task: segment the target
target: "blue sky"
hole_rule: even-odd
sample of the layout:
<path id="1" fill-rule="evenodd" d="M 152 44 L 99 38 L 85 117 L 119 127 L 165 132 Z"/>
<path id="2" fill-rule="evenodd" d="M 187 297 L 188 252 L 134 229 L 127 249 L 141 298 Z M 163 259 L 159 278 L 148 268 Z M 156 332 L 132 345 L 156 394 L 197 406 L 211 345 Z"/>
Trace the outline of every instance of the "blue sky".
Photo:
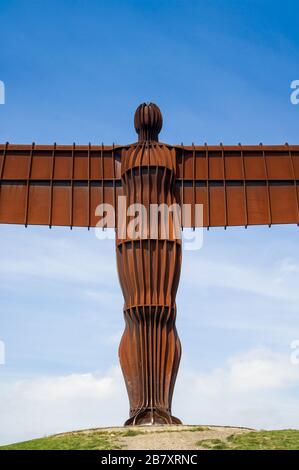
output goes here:
<path id="1" fill-rule="evenodd" d="M 298 2 L 292 1 L 170 1 L 5 1 L 1 0 L 1 57 L 0 78 L 6 85 L 6 104 L 0 106 L 0 136 L 2 142 L 27 143 L 89 143 L 127 143 L 136 139 L 133 127 L 133 114 L 140 101 L 155 101 L 161 108 L 164 118 L 161 140 L 171 143 L 285 143 L 298 143 L 299 106 L 290 104 L 290 82 L 299 78 L 298 63 Z M 0 365 L 0 444 L 75 428 L 121 424 L 127 416 L 127 399 L 118 366 L 117 349 L 123 325 L 121 292 L 118 285 L 113 241 L 99 241 L 92 231 L 0 226 L 0 338 L 6 345 L 6 365 Z M 174 403 L 174 413 L 188 423 L 247 425 L 258 428 L 296 427 L 299 419 L 299 366 L 291 363 L 291 342 L 299 338 L 298 317 L 299 298 L 298 289 L 299 255 L 297 226 L 218 230 L 205 231 L 203 248 L 197 252 L 185 252 L 178 298 L 178 329 L 183 345 L 183 356 Z"/>

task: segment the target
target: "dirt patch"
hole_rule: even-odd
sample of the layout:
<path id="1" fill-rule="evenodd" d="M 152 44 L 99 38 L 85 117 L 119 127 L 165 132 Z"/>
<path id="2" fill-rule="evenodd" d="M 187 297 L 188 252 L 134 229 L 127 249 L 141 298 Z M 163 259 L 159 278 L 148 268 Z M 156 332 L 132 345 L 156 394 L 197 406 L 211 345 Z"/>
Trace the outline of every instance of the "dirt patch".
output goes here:
<path id="1" fill-rule="evenodd" d="M 126 450 L 207 450 L 207 447 L 200 447 L 198 442 L 208 440 L 218 440 L 224 443 L 229 436 L 249 432 L 253 429 L 235 427 L 188 425 L 172 425 L 170 426 L 136 426 L 124 427 L 102 428 L 83 430 L 60 434 L 61 437 L 70 435 L 85 436 L 106 436 L 114 446 L 110 447 Z"/>
<path id="2" fill-rule="evenodd" d="M 123 449 L 132 450 L 205 450 L 197 445 L 199 441 L 207 439 L 218 439 L 222 441 L 233 434 L 237 434 L 249 432 L 249 429 L 230 427 L 206 426 L 165 426 L 163 427 L 134 427 L 126 429 L 127 434 L 119 438 L 119 442 Z"/>

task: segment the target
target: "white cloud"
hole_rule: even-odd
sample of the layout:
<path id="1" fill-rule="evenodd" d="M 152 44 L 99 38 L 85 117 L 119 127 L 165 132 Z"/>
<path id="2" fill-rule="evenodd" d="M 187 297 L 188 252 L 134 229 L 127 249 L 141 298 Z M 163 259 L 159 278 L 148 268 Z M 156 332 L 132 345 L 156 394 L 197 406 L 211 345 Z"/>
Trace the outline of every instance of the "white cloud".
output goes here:
<path id="1" fill-rule="evenodd" d="M 83 428 L 97 427 L 109 425 L 118 425 L 126 419 L 128 410 L 125 388 L 119 368 L 114 366 L 104 377 L 89 373 L 83 374 L 74 374 L 63 376 L 40 377 L 18 381 L 13 383 L 2 383 L 0 393 L 0 443 L 5 443 L 45 436 L 50 434 Z"/>
<path id="2" fill-rule="evenodd" d="M 299 368 L 292 365 L 289 357 L 282 356 L 265 349 L 257 349 L 236 358 L 232 358 L 229 362 L 229 380 L 230 386 L 233 391 L 247 391 L 247 392 L 271 389 L 277 389 L 285 387 L 293 383 L 299 383 Z"/>
<path id="3" fill-rule="evenodd" d="M 299 271 L 298 265 L 295 261 L 288 258 L 275 262 L 269 259 L 267 265 L 263 266 L 258 266 L 258 259 L 253 263 L 248 260 L 246 265 L 239 261 L 235 261 L 221 257 L 215 260 L 203 253 L 197 257 L 193 256 L 185 259 L 186 264 L 183 268 L 183 272 L 184 280 L 188 286 L 192 288 L 200 286 L 201 288 L 208 287 L 215 289 L 220 288 L 237 290 L 280 300 L 285 300 L 289 302 L 299 302 L 298 279 L 296 275 Z"/>
<path id="4" fill-rule="evenodd" d="M 207 373 L 191 371 L 179 377 L 178 390 L 175 401 L 178 412 L 184 414 L 188 423 L 199 423 L 246 426 L 256 428 L 267 428 L 272 429 L 279 428 L 298 427 L 299 417 L 299 396 L 293 395 L 293 389 L 299 387 L 299 367 L 291 364 L 290 357 L 281 355 L 266 349 L 255 349 L 229 358 L 224 365 Z"/>
<path id="5" fill-rule="evenodd" d="M 229 358 L 224 365 L 210 372 L 192 371 L 180 373 L 174 403 L 174 413 L 186 423 L 209 424 L 238 425 L 261 428 L 298 427 L 299 415 L 299 397 L 286 400 L 285 395 L 280 395 L 281 391 L 287 392 L 299 384 L 299 367 L 291 365 L 289 357 L 284 357 L 266 349 L 257 349 Z M 71 430 L 122 424 L 127 417 L 128 403 L 123 380 L 119 367 L 114 367 L 104 376 L 88 373 L 49 377 L 39 377 L 10 383 L 2 384 L 0 394 L 0 437 L 1 443 L 11 442 Z"/>
<path id="6" fill-rule="evenodd" d="M 114 243 L 108 240 L 98 240 L 92 232 L 74 232 L 71 237 L 65 233 L 53 232 L 42 235 L 41 228 L 31 229 L 33 233 L 21 231 L 4 240 L 1 247 L 0 277 L 4 279 L 29 279 L 36 278 L 71 283 L 91 284 L 100 283 L 104 286 L 111 286 L 111 280 L 117 280 L 116 269 L 116 260 L 112 264 L 111 259 L 114 255 Z M 5 235 L 5 229 L 1 228 Z"/>
<path id="7" fill-rule="evenodd" d="M 295 393 L 299 383 L 299 367 L 290 364 L 289 358 L 268 349 L 256 349 L 256 344 L 275 344 L 276 334 L 287 348 L 296 331 L 299 295 L 297 275 L 299 266 L 295 248 L 286 244 L 283 255 L 270 246 L 262 261 L 256 253 L 261 241 L 257 237 L 253 248 L 244 254 L 241 242 L 228 244 L 217 251 L 217 245 L 205 246 L 199 253 L 184 254 L 183 273 L 179 296 L 180 305 L 179 318 L 192 319 L 193 330 L 187 320 L 181 328 L 187 341 L 198 354 L 203 354 L 199 368 L 208 362 L 213 364 L 214 358 L 204 358 L 204 347 L 191 345 L 196 335 L 195 328 L 207 325 L 221 329 L 215 356 L 221 352 L 230 358 L 220 357 L 218 367 L 207 372 L 194 366 L 196 355 L 191 359 L 184 355 L 174 398 L 174 413 L 186 423 L 234 424 L 262 428 L 296 427 L 299 421 L 299 400 Z M 52 292 L 66 292 L 73 303 L 73 297 L 79 293 L 82 304 L 82 318 L 74 326 L 80 332 L 81 321 L 87 323 L 86 308 L 91 309 L 95 318 L 103 318 L 103 331 L 109 331 L 102 344 L 118 345 L 120 336 L 119 323 L 111 320 L 111 311 L 117 309 L 120 319 L 122 298 L 117 278 L 114 247 L 112 242 L 99 241 L 91 234 L 81 232 L 79 237 L 73 232 L 71 238 L 56 230 L 44 236 L 32 229 L 32 233 L 7 231 L 7 237 L 1 245 L 0 277 L 2 285 L 3 310 L 7 311 L 5 287 L 10 286 L 16 293 L 9 298 L 17 302 L 19 290 L 26 283 L 32 297 L 36 303 L 35 280 L 42 279 L 49 283 L 49 300 Z M 73 429 L 122 424 L 127 417 L 128 405 L 124 384 L 118 367 L 101 376 L 93 373 L 47 376 L 47 364 L 53 364 L 53 347 L 46 354 L 45 376 L 12 383 L 2 381 L 0 393 L 0 442 L 11 442 Z M 72 347 L 67 329 L 62 330 L 63 325 L 58 314 L 54 317 L 45 315 L 42 321 L 29 328 L 27 334 L 33 334 L 14 361 L 14 374 L 24 373 L 23 352 L 35 359 L 42 353 L 41 345 L 34 346 L 44 326 L 55 318 L 66 352 Z M 258 336 L 250 336 L 251 349 L 242 355 L 233 352 L 243 347 L 244 335 L 237 341 L 236 329 L 245 330 L 256 329 Z M 23 296 L 17 311 L 22 312 L 24 308 L 34 314 L 34 306 Z M 90 337 L 87 333 L 80 344 L 79 361 L 90 341 Z M 5 335 L 14 334 L 15 326 L 7 316 Z M 116 355 L 104 357 L 104 367 L 116 361 Z M 30 325 L 33 317 L 29 315 L 25 322 Z M 62 348 L 56 335 L 55 346 Z M 255 307 L 263 302 L 261 312 Z M 232 345 L 229 351 L 224 349 L 228 343 Z M 7 377 L 12 372 L 7 364 Z M 59 296 L 56 308 L 60 312 Z M 58 362 L 61 371 L 65 364 Z M 30 364 L 26 363 L 26 371 L 30 370 Z M 221 300 L 225 292 L 226 302 Z M 257 303 L 251 303 L 254 295 Z M 272 314 L 276 306 L 276 317 Z M 203 296 L 199 303 L 198 295 Z M 6 229 L 1 233 L 5 237 Z M 67 293 L 66 283 L 70 288 Z"/>
<path id="8" fill-rule="evenodd" d="M 290 257 L 286 257 L 288 258 L 284 258 L 281 263 L 281 268 L 282 272 L 287 273 L 299 273 L 299 266 L 295 259 L 294 259 Z"/>

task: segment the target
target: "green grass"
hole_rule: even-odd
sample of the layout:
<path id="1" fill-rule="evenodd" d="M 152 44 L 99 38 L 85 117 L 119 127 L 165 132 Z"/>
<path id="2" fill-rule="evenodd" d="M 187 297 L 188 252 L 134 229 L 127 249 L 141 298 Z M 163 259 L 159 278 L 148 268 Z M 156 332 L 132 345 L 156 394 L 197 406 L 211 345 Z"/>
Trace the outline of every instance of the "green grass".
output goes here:
<path id="1" fill-rule="evenodd" d="M 138 435 L 144 434 L 144 432 L 130 429 L 121 435 L 124 437 L 134 437 Z"/>
<path id="2" fill-rule="evenodd" d="M 207 427 L 202 426 L 190 427 L 191 428 L 181 429 L 180 430 L 167 428 L 166 430 L 160 429 L 156 432 L 158 433 L 168 433 L 187 432 L 197 432 L 204 431 L 208 429 Z M 146 431 L 141 430 L 129 429 L 129 430 L 123 433 L 121 437 L 134 437 L 138 435 L 143 435 L 147 433 Z"/>
<path id="3" fill-rule="evenodd" d="M 86 433 L 79 432 L 81 433 L 73 433 L 42 438 L 5 446 L 0 447 L 0 450 L 112 450 L 122 448 L 117 444 L 117 440 L 107 432 L 94 432 Z"/>
<path id="4" fill-rule="evenodd" d="M 125 431 L 118 430 L 112 431 L 93 430 L 86 432 L 76 432 L 57 435 L 52 436 L 0 447 L 0 450 L 118 450 L 122 449 L 125 443 L 120 441 L 120 438 L 131 437 L 146 433 L 142 430 L 129 429 Z M 225 439 L 207 439 L 198 441 L 197 446 L 207 449 L 220 450 L 299 450 L 299 431 L 293 430 L 284 430 L 280 431 L 255 431 L 232 435 Z M 205 427 L 195 427 L 190 429 L 184 429 L 181 431 L 158 431 L 161 432 L 188 432 L 202 431 L 206 429 Z"/>
<path id="5" fill-rule="evenodd" d="M 118 438 L 133 437 L 147 433 L 143 430 L 133 429 L 129 429 L 126 431 L 121 431 L 117 430 L 113 432 L 109 431 L 102 431 L 76 432 L 51 436 L 23 442 L 0 447 L 0 450 L 117 450 L 122 448 Z M 206 429 L 205 427 L 198 426 L 196 427 L 190 427 L 190 429 L 184 429 L 180 432 L 187 432 L 202 431 Z M 158 432 L 178 432 L 177 430 L 161 430 Z"/>
<path id="6" fill-rule="evenodd" d="M 189 429 L 185 429 L 182 431 L 187 432 L 202 432 L 210 429 L 208 427 L 200 426 L 196 426 L 198 427 L 194 427 Z"/>
<path id="7" fill-rule="evenodd" d="M 281 430 L 279 431 L 260 431 L 241 434 L 237 434 L 230 436 L 225 440 L 215 439 L 208 439 L 196 442 L 198 446 L 208 449 L 219 450 L 299 450 L 299 431 L 295 430 Z"/>

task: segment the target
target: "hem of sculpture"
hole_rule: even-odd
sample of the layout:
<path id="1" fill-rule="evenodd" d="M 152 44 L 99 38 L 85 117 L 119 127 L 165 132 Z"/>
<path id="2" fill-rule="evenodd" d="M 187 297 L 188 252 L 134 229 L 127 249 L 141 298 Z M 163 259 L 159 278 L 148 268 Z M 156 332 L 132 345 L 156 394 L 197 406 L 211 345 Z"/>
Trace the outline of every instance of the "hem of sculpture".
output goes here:
<path id="1" fill-rule="evenodd" d="M 155 407 L 143 407 L 137 410 L 134 410 L 134 414 L 130 413 L 130 417 L 124 424 L 124 426 L 137 426 L 172 425 L 180 425 L 182 424 L 181 420 L 171 414 L 171 410 L 170 409 Z"/>

